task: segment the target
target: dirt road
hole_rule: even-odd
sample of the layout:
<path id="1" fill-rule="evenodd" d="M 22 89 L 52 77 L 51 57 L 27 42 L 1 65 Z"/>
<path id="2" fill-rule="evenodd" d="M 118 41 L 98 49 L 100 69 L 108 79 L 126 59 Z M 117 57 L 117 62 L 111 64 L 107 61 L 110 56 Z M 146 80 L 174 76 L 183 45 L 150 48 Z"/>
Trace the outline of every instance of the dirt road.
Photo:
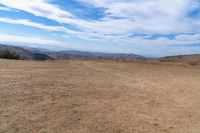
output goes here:
<path id="1" fill-rule="evenodd" d="M 200 68 L 196 67 L 169 65 L 165 65 L 153 63 L 122 62 L 106 61 L 56 61 L 44 62 L 22 61 L 14 61 L 0 60 L 0 133 L 11 133 L 15 132 L 26 133 L 30 132 L 39 133 L 61 133 L 125 133 L 200 133 Z"/>

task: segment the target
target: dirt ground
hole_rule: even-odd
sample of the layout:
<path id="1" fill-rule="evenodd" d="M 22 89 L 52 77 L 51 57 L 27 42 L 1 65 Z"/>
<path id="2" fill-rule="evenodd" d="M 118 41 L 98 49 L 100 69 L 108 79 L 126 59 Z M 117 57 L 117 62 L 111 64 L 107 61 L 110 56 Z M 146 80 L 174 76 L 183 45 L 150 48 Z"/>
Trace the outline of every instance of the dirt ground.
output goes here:
<path id="1" fill-rule="evenodd" d="M 200 67 L 184 66 L 171 65 L 152 63 L 126 62 L 104 61 L 48 61 L 44 62 L 24 61 L 16 61 L 0 60 L 0 133 L 11 133 L 15 132 L 24 133 L 80 133 L 200 133 Z"/>

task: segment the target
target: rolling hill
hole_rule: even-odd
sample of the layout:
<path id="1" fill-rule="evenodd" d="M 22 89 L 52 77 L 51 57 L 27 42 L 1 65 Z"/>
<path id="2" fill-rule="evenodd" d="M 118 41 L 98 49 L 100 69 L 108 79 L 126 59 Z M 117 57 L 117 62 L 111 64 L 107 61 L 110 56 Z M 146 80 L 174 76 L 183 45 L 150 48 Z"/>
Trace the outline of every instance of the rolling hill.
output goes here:
<path id="1" fill-rule="evenodd" d="M 2 45 L 1 43 L 0 47 L 0 51 L 8 50 L 12 52 L 16 53 L 20 55 L 20 59 L 27 60 L 50 60 L 54 59 L 45 54 L 41 53 L 38 53 L 40 52 L 36 49 L 30 49 L 26 48 L 28 49 L 21 47 L 12 46 L 6 45 Z"/>
<path id="2" fill-rule="evenodd" d="M 200 65 L 200 54 L 195 54 L 193 55 L 185 55 L 171 56 L 160 58 L 159 61 L 162 62 L 174 63 L 181 64 L 196 65 Z"/>

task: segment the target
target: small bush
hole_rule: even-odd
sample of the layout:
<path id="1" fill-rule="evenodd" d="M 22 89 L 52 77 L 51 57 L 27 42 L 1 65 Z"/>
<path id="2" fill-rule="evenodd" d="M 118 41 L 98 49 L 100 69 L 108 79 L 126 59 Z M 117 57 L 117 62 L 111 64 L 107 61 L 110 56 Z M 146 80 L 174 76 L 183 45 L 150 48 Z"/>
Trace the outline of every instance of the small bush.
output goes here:
<path id="1" fill-rule="evenodd" d="M 0 51 L 0 58 L 5 59 L 12 59 L 19 60 L 20 58 L 21 57 L 17 54 L 13 52 L 11 52 L 8 50 L 3 50 L 5 51 Z"/>

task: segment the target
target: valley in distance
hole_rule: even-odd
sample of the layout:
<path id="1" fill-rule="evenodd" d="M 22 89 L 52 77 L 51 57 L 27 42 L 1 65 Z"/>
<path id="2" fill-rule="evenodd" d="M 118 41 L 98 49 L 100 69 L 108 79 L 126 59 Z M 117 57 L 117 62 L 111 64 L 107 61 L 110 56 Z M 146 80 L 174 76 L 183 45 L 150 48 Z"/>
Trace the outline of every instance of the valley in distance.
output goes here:
<path id="1" fill-rule="evenodd" d="M 39 132 L 84 133 L 200 133 L 200 55 L 182 55 L 159 58 L 150 58 L 132 54 L 112 54 L 72 51 L 51 52 L 52 51 L 6 45 L 0 45 L 0 57 L 5 58 L 12 58 L 18 60 L 0 59 L 0 133 L 27 132 L 35 133 Z"/>

